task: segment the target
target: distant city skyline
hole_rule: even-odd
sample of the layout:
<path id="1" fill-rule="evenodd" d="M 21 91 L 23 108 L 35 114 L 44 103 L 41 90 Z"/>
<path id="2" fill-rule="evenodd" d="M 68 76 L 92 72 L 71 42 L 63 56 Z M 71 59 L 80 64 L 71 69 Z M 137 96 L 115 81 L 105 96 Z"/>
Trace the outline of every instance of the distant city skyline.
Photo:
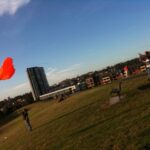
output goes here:
<path id="1" fill-rule="evenodd" d="M 144 0 L 128 0 L 124 1 L 114 0 L 53 0 L 19 0 L 21 1 L 12 0 L 8 1 L 0 0 L 0 65 L 4 58 L 9 56 L 13 57 L 16 70 L 16 73 L 12 79 L 7 81 L 1 81 L 0 89 L 0 100 L 12 96 L 22 94 L 30 90 L 26 73 L 26 68 L 30 67 L 39 66 L 44 67 L 46 72 L 49 83 L 51 85 L 64 79 L 74 77 L 93 70 L 99 70 L 107 66 L 116 64 L 116 63 L 137 57 L 139 53 L 150 49 L 150 1 Z"/>

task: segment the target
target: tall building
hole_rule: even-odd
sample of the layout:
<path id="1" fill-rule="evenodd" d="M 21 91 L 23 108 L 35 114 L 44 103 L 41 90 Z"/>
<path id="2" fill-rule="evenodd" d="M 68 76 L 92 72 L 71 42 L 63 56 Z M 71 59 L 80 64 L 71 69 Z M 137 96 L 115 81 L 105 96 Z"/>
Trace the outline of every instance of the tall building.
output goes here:
<path id="1" fill-rule="evenodd" d="M 27 68 L 27 73 L 30 84 L 32 91 L 32 95 L 33 93 L 34 100 L 38 100 L 40 98 L 38 97 L 49 92 L 49 86 L 46 76 L 45 72 L 43 67 L 33 67 L 31 68 Z"/>

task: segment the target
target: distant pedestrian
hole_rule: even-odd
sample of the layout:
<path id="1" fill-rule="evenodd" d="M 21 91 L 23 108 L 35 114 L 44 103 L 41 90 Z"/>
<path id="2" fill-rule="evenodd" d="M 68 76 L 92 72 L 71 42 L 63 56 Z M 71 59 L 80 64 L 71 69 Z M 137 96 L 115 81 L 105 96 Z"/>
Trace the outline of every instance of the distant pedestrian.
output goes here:
<path id="1" fill-rule="evenodd" d="M 22 114 L 24 121 L 26 127 L 28 131 L 32 131 L 32 127 L 30 122 L 28 113 L 28 109 L 25 108 L 22 113 Z"/>
<path id="2" fill-rule="evenodd" d="M 64 94 L 61 94 L 58 102 L 60 102 L 64 100 L 65 98 Z"/>
<path id="3" fill-rule="evenodd" d="M 150 80 L 150 59 L 146 59 L 145 63 L 146 61 L 146 67 L 148 75 L 148 79 Z"/>

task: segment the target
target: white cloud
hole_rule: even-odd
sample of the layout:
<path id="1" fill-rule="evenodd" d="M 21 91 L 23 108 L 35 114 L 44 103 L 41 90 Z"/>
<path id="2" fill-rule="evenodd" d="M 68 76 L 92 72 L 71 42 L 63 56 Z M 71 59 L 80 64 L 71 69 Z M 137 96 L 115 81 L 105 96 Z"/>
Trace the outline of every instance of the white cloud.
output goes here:
<path id="1" fill-rule="evenodd" d="M 27 92 L 31 91 L 31 90 L 30 86 L 28 82 L 27 82 L 17 85 L 14 87 L 4 91 L 1 93 L 0 94 L 1 95 L 0 100 L 2 100 L 8 97 L 12 97 L 23 94 Z"/>
<path id="2" fill-rule="evenodd" d="M 14 87 L 13 90 L 17 90 L 26 89 L 30 86 L 29 85 L 26 81 L 25 83 L 20 84 Z"/>
<path id="3" fill-rule="evenodd" d="M 69 67 L 64 69 L 50 68 L 48 69 L 47 76 L 48 80 L 50 84 L 51 85 L 59 82 L 65 79 L 75 77 L 80 74 L 80 72 L 82 65 L 80 64 L 75 64 Z"/>
<path id="4" fill-rule="evenodd" d="M 25 5 L 26 5 L 31 1 L 29 0 L 0 0 L 0 16 L 5 15 L 3 14 L 7 14 L 14 15 L 17 11 L 17 10 Z"/>
<path id="5" fill-rule="evenodd" d="M 73 65 L 65 69 L 61 70 L 60 69 L 60 73 L 65 73 L 73 71 L 77 69 L 81 66 L 80 64 L 76 64 L 74 65 Z"/>

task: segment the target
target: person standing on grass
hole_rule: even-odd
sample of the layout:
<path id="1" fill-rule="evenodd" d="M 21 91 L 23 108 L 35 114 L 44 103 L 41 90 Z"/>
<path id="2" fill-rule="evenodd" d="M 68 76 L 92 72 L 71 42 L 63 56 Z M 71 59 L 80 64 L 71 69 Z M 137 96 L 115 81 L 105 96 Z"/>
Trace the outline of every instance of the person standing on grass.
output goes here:
<path id="1" fill-rule="evenodd" d="M 147 72 L 148 74 L 148 80 L 150 80 L 150 51 L 146 51 L 144 55 L 143 54 L 139 54 L 140 58 L 140 61 L 144 63 L 145 63 Z"/>
<path id="2" fill-rule="evenodd" d="M 28 109 L 25 108 L 22 113 L 22 114 L 24 121 L 26 127 L 28 131 L 32 131 L 32 127 L 30 121 L 28 113 Z"/>
<path id="3" fill-rule="evenodd" d="M 150 59 L 146 59 L 145 63 L 146 61 L 146 67 L 148 75 L 148 80 L 150 80 Z"/>

